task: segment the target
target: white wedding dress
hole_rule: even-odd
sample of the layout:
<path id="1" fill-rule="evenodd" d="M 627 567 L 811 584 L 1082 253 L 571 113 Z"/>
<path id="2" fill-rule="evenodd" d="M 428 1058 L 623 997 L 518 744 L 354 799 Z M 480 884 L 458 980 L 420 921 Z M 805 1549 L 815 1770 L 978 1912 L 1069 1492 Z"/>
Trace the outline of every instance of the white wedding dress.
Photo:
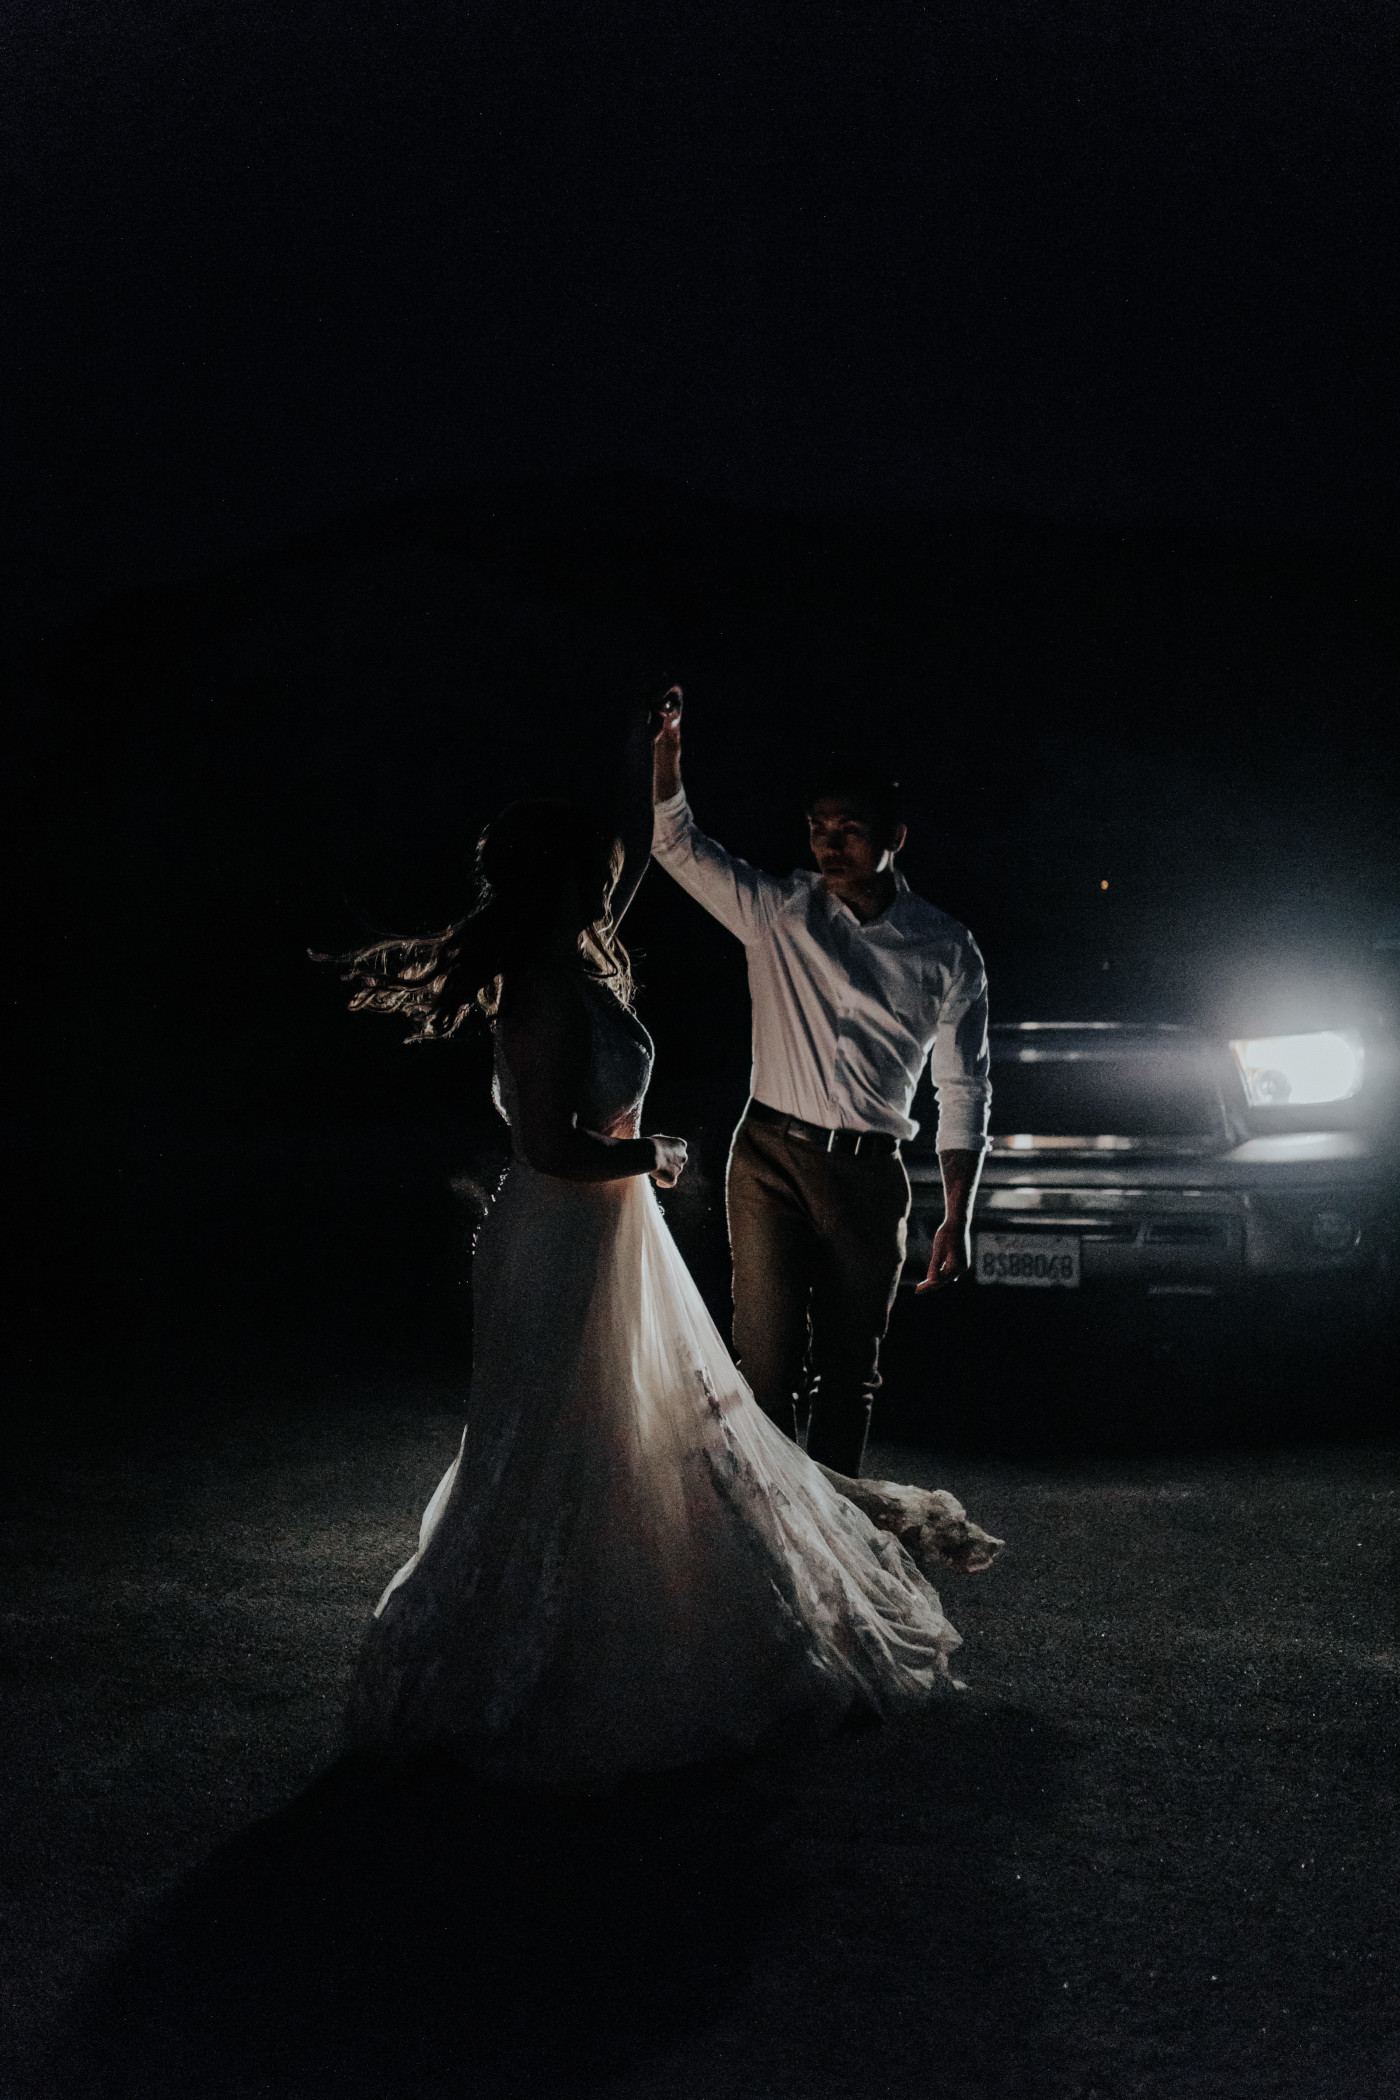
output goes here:
<path id="1" fill-rule="evenodd" d="M 594 1793 L 625 1778 L 744 1752 L 786 1721 L 835 1722 L 858 1706 L 883 1715 L 924 1702 L 947 1677 L 947 1657 L 961 1642 L 906 1550 L 843 1497 L 755 1405 L 675 1247 L 647 1176 L 587 1184 L 543 1175 L 519 1155 L 515 1159 L 480 1234 L 474 1263 L 475 1341 L 469 1420 L 459 1455 L 426 1506 L 418 1550 L 387 1587 L 369 1633 L 348 1715 L 353 1746 L 398 1757 L 437 1745 L 490 1781 Z M 593 1048 L 579 1124 L 607 1136 L 635 1135 L 653 1058 L 649 1035 L 601 985 L 585 982 Z M 511 1071 L 497 1050 L 498 1097 L 515 1126 Z"/>

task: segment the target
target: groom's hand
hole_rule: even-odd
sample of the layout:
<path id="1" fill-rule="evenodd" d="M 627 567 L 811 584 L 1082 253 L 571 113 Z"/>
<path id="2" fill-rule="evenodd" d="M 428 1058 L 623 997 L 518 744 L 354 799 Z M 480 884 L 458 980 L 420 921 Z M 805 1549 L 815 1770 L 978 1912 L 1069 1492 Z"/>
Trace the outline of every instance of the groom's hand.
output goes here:
<path id="1" fill-rule="evenodd" d="M 938 1290 L 954 1283 L 966 1274 L 971 1265 L 970 1226 L 969 1221 L 953 1221 L 945 1217 L 934 1236 L 929 1266 L 925 1279 L 916 1286 L 916 1294 Z"/>
<path id="2" fill-rule="evenodd" d="M 654 686 L 643 704 L 629 708 L 626 746 L 629 756 L 639 753 L 649 756 L 664 725 L 666 711 L 672 708 L 679 712 L 681 696 L 679 685 L 669 684 Z"/>
<path id="3" fill-rule="evenodd" d="M 649 709 L 648 720 L 653 742 L 653 797 L 656 802 L 667 801 L 680 791 L 681 722 L 683 695 L 679 685 L 671 685 Z"/>
<path id="4" fill-rule="evenodd" d="M 949 1147 L 938 1151 L 946 1215 L 934 1237 L 929 1268 L 924 1281 L 915 1287 L 918 1293 L 938 1290 L 958 1281 L 971 1267 L 970 1229 L 976 1190 L 983 1162 L 982 1149 Z"/>
<path id="5" fill-rule="evenodd" d="M 682 688 L 677 684 L 671 684 L 664 689 L 659 696 L 650 703 L 648 709 L 648 719 L 654 741 L 664 737 L 672 739 L 678 744 L 683 703 Z"/>

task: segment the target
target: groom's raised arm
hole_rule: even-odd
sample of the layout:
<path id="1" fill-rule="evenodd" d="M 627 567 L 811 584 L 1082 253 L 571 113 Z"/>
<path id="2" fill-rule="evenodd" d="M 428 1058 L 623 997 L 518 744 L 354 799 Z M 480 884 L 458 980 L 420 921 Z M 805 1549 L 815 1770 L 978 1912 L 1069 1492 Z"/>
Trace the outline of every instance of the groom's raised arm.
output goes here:
<path id="1" fill-rule="evenodd" d="M 741 940 L 747 941 L 770 914 L 782 887 L 771 877 L 727 851 L 696 828 L 681 781 L 680 762 L 681 693 L 677 687 L 662 702 L 653 748 L 653 858 L 700 904 Z"/>

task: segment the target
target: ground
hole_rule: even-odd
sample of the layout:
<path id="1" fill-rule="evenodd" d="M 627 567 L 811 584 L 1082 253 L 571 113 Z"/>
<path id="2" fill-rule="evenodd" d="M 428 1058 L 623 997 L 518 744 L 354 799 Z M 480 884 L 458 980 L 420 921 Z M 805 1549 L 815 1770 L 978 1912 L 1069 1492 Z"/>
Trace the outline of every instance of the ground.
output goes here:
<path id="1" fill-rule="evenodd" d="M 1400 1448 L 1372 1443 L 1159 1458 L 1006 1461 L 879 1446 L 868 1472 L 952 1487 L 1008 1550 L 990 1573 L 945 1582 L 965 1686 L 919 1716 L 726 1775 L 650 1786 L 602 1808 L 552 1808 L 475 1790 L 441 1767 L 394 1779 L 335 1760 L 337 1719 L 367 1607 L 411 1545 L 417 1514 L 457 1440 L 454 1394 L 439 1376 L 251 1372 L 191 1386 L 139 1432 L 121 1420 L 37 1434 L 14 1470 L 4 1579 L 10 1746 L 4 1851 L 16 1908 L 8 1973 L 9 2094 L 133 2100 L 435 2100 L 446 2095 L 597 2095 L 599 2100 L 1134 2100 L 1377 2100 L 1400 2093 L 1396 1759 L 1400 1688 L 1394 1581 Z"/>

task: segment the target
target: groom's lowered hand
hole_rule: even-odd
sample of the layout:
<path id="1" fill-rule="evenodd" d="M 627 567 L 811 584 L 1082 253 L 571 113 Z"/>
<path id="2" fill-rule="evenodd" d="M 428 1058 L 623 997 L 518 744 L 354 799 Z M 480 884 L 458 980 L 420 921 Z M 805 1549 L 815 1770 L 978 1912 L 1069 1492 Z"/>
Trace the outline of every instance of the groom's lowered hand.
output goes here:
<path id="1" fill-rule="evenodd" d="M 972 1210 L 983 1157 L 981 1150 L 948 1149 L 938 1152 L 944 1190 L 945 1216 L 933 1239 L 930 1262 L 925 1279 L 916 1286 L 916 1294 L 942 1289 L 959 1280 L 971 1267 L 970 1231 Z"/>
<path id="2" fill-rule="evenodd" d="M 928 1270 L 925 1279 L 915 1286 L 916 1295 L 944 1288 L 960 1279 L 970 1268 L 970 1227 L 966 1220 L 955 1222 L 946 1217 L 935 1233 Z"/>

